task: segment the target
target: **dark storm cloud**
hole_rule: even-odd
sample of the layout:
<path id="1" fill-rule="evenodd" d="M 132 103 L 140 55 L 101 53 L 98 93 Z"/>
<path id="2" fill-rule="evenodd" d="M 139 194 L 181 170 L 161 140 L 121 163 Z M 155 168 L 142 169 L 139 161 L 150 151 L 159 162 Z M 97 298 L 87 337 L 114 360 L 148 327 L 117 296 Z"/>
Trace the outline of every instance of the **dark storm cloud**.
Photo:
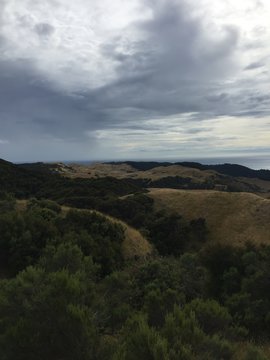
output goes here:
<path id="1" fill-rule="evenodd" d="M 47 81 L 42 81 L 29 62 L 21 62 L 10 64 L 6 62 L 0 62 L 0 107 L 1 129 L 1 135 L 10 138 L 20 137 L 22 134 L 49 135 L 62 138 L 77 138 L 82 136 L 82 129 L 96 126 L 96 122 L 100 123 L 102 116 L 97 109 L 89 104 L 89 100 L 85 100 L 83 96 L 77 96 L 67 95 L 54 90 Z"/>

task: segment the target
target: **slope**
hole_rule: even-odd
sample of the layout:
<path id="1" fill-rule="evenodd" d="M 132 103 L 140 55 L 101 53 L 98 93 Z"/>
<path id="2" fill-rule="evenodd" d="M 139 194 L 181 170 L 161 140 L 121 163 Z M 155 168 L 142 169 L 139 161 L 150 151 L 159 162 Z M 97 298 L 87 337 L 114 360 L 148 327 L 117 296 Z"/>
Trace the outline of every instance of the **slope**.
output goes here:
<path id="1" fill-rule="evenodd" d="M 95 210 L 87 210 L 91 212 L 94 211 L 100 215 L 106 218 L 109 222 L 120 224 L 124 230 L 124 240 L 122 244 L 122 250 L 123 256 L 126 260 L 138 257 L 139 258 L 144 258 L 151 254 L 153 250 L 152 246 L 140 232 L 122 221 Z M 19 211 L 26 211 L 28 200 L 17 200 L 16 205 L 16 209 Z M 67 212 L 72 208 L 66 206 L 62 206 L 62 211 L 64 217 Z M 75 210 L 80 210 L 79 208 Z"/>
<path id="2" fill-rule="evenodd" d="M 153 198 L 156 209 L 164 209 L 168 211 L 174 211 L 184 216 L 185 218 L 190 219 L 201 217 L 205 218 L 209 229 L 209 240 L 214 241 L 239 245 L 243 244 L 247 241 L 251 242 L 255 244 L 270 243 L 270 200 L 248 193 L 231 193 L 215 191 L 196 191 L 165 189 L 151 189 L 149 196 Z"/>

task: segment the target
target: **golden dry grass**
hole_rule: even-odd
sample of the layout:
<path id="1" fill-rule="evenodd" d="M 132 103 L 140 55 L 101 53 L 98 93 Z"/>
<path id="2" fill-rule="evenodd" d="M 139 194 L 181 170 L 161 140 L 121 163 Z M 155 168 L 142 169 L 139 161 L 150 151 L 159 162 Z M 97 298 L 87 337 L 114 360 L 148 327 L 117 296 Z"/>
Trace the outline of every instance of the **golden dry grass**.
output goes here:
<path id="1" fill-rule="evenodd" d="M 128 178 L 141 179 L 146 179 L 157 180 L 165 177 L 172 176 L 186 177 L 194 179 L 198 182 L 203 182 L 207 179 L 212 179 L 216 177 L 216 172 L 212 171 L 204 171 L 196 169 L 186 167 L 178 165 L 172 165 L 168 167 L 161 166 L 145 171 L 140 171 L 127 164 L 109 164 L 98 163 L 89 165 L 72 164 L 67 167 L 59 165 L 59 170 L 62 175 L 73 178 L 91 178 L 111 176 L 120 179 Z"/>
<path id="2" fill-rule="evenodd" d="M 224 176 L 213 170 L 202 170 L 173 164 L 169 166 L 159 166 L 149 170 L 144 171 L 140 171 L 127 164 L 123 163 L 112 164 L 106 163 L 82 164 L 73 164 L 67 165 L 60 163 L 53 164 L 52 170 L 57 172 L 63 176 L 71 178 L 91 178 L 114 177 L 118 179 L 146 179 L 150 181 L 156 181 L 164 178 L 173 177 L 187 178 L 190 179 L 191 184 L 216 184 L 216 190 L 222 190 L 218 187 L 220 182 L 226 186 L 230 185 L 239 190 L 240 191 L 246 191 L 254 193 L 262 197 L 270 199 L 270 181 L 261 180 L 256 178 L 234 177 Z"/>
<path id="3" fill-rule="evenodd" d="M 107 164 L 98 163 L 89 165 L 72 164 L 67 167 L 63 167 L 59 169 L 62 175 L 73 178 L 94 178 L 112 176 L 121 179 L 129 176 L 133 178 L 133 174 L 137 174 L 137 170 L 126 164 Z"/>
<path id="4" fill-rule="evenodd" d="M 201 217 L 205 218 L 209 229 L 209 240 L 219 242 L 238 245 L 244 244 L 247 241 L 257 244 L 270 243 L 270 200 L 258 196 L 250 193 L 230 193 L 226 192 L 212 191 L 160 189 L 151 189 L 149 194 L 155 201 L 155 205 L 156 209 L 165 209 L 169 211 L 175 211 L 188 220 Z"/>
<path id="5" fill-rule="evenodd" d="M 172 177 L 176 176 L 194 179 L 198 182 L 204 182 L 206 179 L 215 178 L 216 173 L 213 171 L 204 170 L 204 171 L 193 168 L 190 168 L 179 165 L 170 165 L 172 166 L 164 167 L 162 166 L 154 168 L 150 170 L 138 172 L 137 177 L 140 178 L 147 178 L 152 180 L 156 180 L 167 177 Z"/>

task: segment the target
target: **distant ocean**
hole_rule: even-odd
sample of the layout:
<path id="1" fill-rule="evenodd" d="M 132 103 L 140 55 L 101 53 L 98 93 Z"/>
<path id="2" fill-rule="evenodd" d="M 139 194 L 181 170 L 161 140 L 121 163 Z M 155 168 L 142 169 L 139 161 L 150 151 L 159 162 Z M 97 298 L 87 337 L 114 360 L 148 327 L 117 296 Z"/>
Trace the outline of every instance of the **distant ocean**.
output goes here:
<path id="1" fill-rule="evenodd" d="M 266 169 L 270 170 L 270 156 L 257 156 L 259 157 L 254 156 L 250 157 L 246 156 L 241 156 L 237 157 L 224 157 L 202 158 L 174 158 L 166 159 L 162 158 L 158 159 L 157 158 L 153 159 L 119 159 L 107 160 L 85 161 L 63 161 L 67 164 L 71 163 L 88 164 L 100 162 L 106 162 L 113 161 L 117 162 L 132 161 L 149 161 L 172 162 L 181 162 L 185 161 L 190 162 L 198 162 L 202 164 L 209 165 L 229 163 L 234 164 L 242 165 L 256 170 L 261 169 Z"/>
<path id="2" fill-rule="evenodd" d="M 262 169 L 266 169 L 270 170 L 270 156 L 266 156 L 268 157 L 231 157 L 209 158 L 205 158 L 194 160 L 200 163 L 210 165 L 218 164 L 222 164 L 226 163 L 242 165 L 250 168 L 256 170 Z"/>

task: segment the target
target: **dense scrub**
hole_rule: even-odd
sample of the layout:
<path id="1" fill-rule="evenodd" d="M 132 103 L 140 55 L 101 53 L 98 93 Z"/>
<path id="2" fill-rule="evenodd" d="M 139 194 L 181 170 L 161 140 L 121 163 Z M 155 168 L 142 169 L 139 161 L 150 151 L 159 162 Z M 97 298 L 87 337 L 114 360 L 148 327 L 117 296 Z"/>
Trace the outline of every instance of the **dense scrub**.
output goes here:
<path id="1" fill-rule="evenodd" d="M 31 199 L 28 203 L 27 211 L 19 212 L 15 210 L 10 210 L 0 214 L 0 255 L 1 267 L 9 274 L 15 274 L 30 265 L 34 265 L 39 259 L 45 249 L 64 243 L 75 243 L 79 246 L 85 256 L 91 255 L 92 259 L 100 266 L 100 272 L 104 275 L 120 268 L 123 262 L 121 251 L 121 245 L 124 237 L 123 230 L 120 225 L 111 223 L 104 217 L 92 212 L 71 210 L 65 215 L 61 215 L 61 207 L 57 204 L 48 200 L 39 201 Z"/>
<path id="2" fill-rule="evenodd" d="M 5 196 L 5 205 L 10 204 L 0 217 L 0 240 L 2 273 L 7 278 L 0 281 L 0 341 L 2 360 L 60 359 L 111 360 L 124 359 L 162 359 L 166 360 L 183 359 L 267 359 L 256 345 L 244 346 L 239 354 L 239 343 L 268 341 L 270 323 L 269 282 L 270 247 L 255 248 L 250 245 L 243 248 L 204 245 L 187 252 L 184 245 L 190 224 L 185 228 L 179 219 L 149 212 L 143 223 L 160 254 L 147 260 L 125 263 L 121 255 L 122 229 L 96 213 L 72 210 L 64 214 L 55 202 L 31 200 L 24 212 L 15 211 L 12 197 Z M 145 205 L 138 207 L 138 212 L 145 207 L 151 210 L 151 203 L 143 197 L 134 201 Z M 204 227 L 199 221 L 196 225 L 200 234 Z M 174 246 L 178 250 L 173 254 Z"/>

